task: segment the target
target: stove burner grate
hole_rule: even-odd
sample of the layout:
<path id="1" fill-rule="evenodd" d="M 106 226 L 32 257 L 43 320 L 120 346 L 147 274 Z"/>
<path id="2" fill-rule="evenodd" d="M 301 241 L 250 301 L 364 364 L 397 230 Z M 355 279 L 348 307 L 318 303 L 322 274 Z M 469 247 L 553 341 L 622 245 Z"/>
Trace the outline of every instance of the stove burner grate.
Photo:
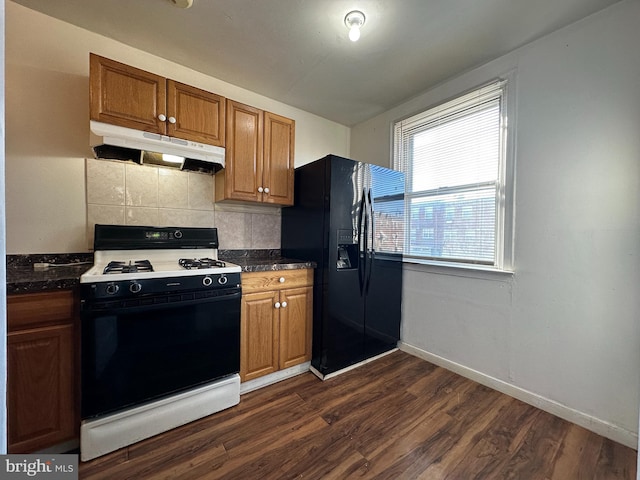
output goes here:
<path id="1" fill-rule="evenodd" d="M 225 267 L 225 263 L 221 261 L 208 258 L 192 259 L 182 258 L 178 260 L 179 265 L 186 269 L 200 269 L 220 267 L 220 268 Z"/>
<path id="2" fill-rule="evenodd" d="M 135 261 L 131 261 L 127 262 L 119 261 L 111 261 L 104 269 L 103 274 L 127 273 L 150 272 L 154 271 L 152 266 L 149 260 L 139 260 Z"/>

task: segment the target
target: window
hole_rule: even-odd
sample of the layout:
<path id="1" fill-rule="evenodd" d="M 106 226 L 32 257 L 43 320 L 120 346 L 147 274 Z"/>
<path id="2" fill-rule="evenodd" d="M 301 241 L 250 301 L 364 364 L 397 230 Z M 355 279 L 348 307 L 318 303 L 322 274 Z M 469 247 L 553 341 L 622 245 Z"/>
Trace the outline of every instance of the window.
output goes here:
<path id="1" fill-rule="evenodd" d="M 396 123 L 394 127 L 394 168 L 406 173 L 405 257 L 424 260 L 436 263 L 479 265 L 500 269 L 510 269 L 511 244 L 510 237 L 511 224 L 509 220 L 512 192 L 511 169 L 507 162 L 506 93 L 506 81 L 497 81 L 465 95 Z"/>

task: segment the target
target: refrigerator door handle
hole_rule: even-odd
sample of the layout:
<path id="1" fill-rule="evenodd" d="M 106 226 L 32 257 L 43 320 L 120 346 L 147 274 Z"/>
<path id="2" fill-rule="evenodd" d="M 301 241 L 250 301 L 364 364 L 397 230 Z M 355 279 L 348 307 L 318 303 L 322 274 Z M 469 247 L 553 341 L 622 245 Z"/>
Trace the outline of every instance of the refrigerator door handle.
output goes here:
<path id="1" fill-rule="evenodd" d="M 358 222 L 358 272 L 360 292 L 364 292 L 364 286 L 366 275 L 365 267 L 366 259 L 366 199 L 364 190 L 363 189 L 359 207 Z"/>
<path id="2" fill-rule="evenodd" d="M 368 192 L 368 203 L 369 217 L 371 236 L 371 243 L 370 252 L 372 256 L 375 256 L 375 223 L 373 206 L 371 194 L 371 189 Z"/>
<path id="3" fill-rule="evenodd" d="M 367 192 L 367 204 L 365 217 L 367 220 L 367 224 L 366 228 L 367 232 L 365 241 L 366 255 L 366 271 L 365 294 L 368 293 L 373 268 L 373 262 L 375 255 L 375 228 L 374 215 L 371 196 L 371 192 L 370 188 Z M 369 236 L 369 231 L 371 235 L 371 243 L 370 247 L 368 246 Z"/>

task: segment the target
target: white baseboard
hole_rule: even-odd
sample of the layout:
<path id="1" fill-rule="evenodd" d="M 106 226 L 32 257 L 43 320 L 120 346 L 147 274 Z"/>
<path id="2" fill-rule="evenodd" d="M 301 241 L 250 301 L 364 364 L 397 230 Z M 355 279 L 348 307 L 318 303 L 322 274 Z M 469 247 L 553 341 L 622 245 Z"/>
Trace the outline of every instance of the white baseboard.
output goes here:
<path id="1" fill-rule="evenodd" d="M 425 360 L 505 394 L 573 423 L 614 441 L 634 449 L 638 449 L 638 434 L 566 406 L 555 401 L 470 368 L 403 342 L 399 344 L 400 350 Z"/>
<path id="2" fill-rule="evenodd" d="M 249 381 L 241 383 L 240 388 L 240 393 L 241 395 L 252 391 L 278 382 L 309 371 L 310 367 L 310 362 L 305 362 L 305 363 L 297 365 Z"/>

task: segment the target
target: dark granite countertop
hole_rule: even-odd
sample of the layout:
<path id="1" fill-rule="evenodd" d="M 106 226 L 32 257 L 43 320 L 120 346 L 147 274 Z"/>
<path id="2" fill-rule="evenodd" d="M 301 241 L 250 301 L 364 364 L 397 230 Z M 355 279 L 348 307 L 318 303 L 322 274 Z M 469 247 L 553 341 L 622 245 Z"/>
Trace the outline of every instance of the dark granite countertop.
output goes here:
<path id="1" fill-rule="evenodd" d="M 313 262 L 281 257 L 279 258 L 274 258 L 264 261 L 253 259 L 229 259 L 229 261 L 241 266 L 243 272 L 257 272 L 270 271 L 287 270 L 300 269 L 315 268 L 316 264 Z"/>
<path id="2" fill-rule="evenodd" d="M 219 253 L 219 258 L 241 266 L 243 272 L 256 272 L 286 270 L 316 268 L 315 262 L 290 258 L 282 257 L 279 250 L 221 250 Z"/>
<path id="3" fill-rule="evenodd" d="M 42 270 L 35 270 L 31 267 L 7 266 L 7 294 L 30 293 L 51 290 L 58 290 L 69 289 L 79 284 L 79 277 L 92 265 L 77 265 L 79 266 L 59 267 L 52 267 Z"/>
<path id="4" fill-rule="evenodd" d="M 52 290 L 70 289 L 79 284 L 79 277 L 93 264 L 93 255 L 89 253 L 81 253 L 77 254 L 40 254 L 18 255 L 6 255 L 7 294 L 30 293 Z M 33 268 L 33 263 L 48 263 L 58 265 L 38 270 Z"/>
<path id="5" fill-rule="evenodd" d="M 50 290 L 70 289 L 79 284 L 79 278 L 91 265 L 94 257 L 89 253 L 83 254 L 13 255 L 7 255 L 7 294 L 32 293 Z M 219 255 L 220 259 L 234 263 L 242 267 L 242 272 L 252 272 L 315 268 L 315 262 L 285 258 L 281 256 L 279 250 L 220 250 Z M 33 269 L 33 263 L 42 262 L 54 264 L 75 264 L 67 266 L 51 266 L 45 269 Z"/>

